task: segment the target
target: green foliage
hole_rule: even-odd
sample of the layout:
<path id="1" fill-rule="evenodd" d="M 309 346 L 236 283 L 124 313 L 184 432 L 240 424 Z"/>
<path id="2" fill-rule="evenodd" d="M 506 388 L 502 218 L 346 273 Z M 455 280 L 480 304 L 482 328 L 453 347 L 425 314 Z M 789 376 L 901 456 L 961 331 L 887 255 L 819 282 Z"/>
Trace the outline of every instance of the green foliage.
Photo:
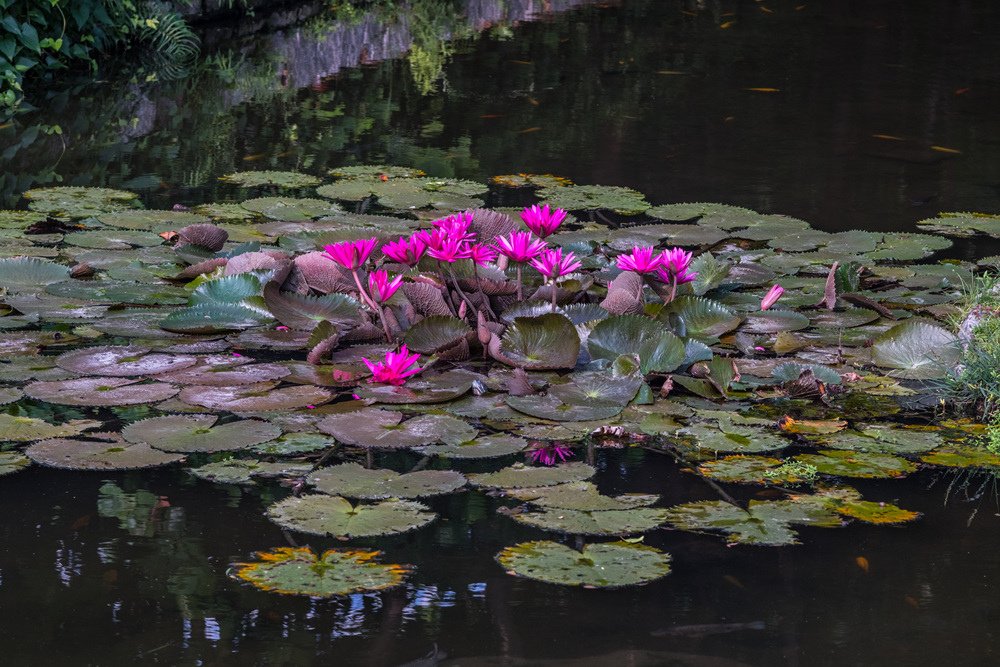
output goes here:
<path id="1" fill-rule="evenodd" d="M 965 347 L 959 367 L 962 372 L 947 385 L 953 399 L 957 404 L 973 407 L 984 420 L 991 423 L 990 445 L 1000 449 L 1000 424 L 996 424 L 1000 414 L 997 410 L 1000 405 L 1000 315 L 1000 274 L 993 272 L 978 276 L 963 286 L 964 292 L 960 314 L 954 322 Z"/>
<path id="2" fill-rule="evenodd" d="M 148 81 L 158 78 L 178 78 L 199 53 L 199 40 L 179 15 L 142 0 L 0 0 L 0 115 L 9 115 L 25 106 L 25 80 L 49 76 L 53 72 L 83 65 L 96 72 L 100 56 L 114 49 L 138 48 Z"/>

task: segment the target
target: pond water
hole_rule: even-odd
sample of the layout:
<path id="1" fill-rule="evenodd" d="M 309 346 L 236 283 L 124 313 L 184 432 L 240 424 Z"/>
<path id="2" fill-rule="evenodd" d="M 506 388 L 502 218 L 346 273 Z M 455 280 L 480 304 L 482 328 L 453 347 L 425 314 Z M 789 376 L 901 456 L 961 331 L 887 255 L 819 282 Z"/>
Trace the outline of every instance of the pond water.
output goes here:
<path id="1" fill-rule="evenodd" d="M 0 131 L 10 147 L 1 188 L 9 208 L 25 188 L 53 182 L 134 189 L 151 209 L 221 200 L 229 192 L 216 177 L 241 169 L 298 169 L 320 175 L 335 166 L 381 162 L 412 165 L 436 175 L 476 179 L 512 172 L 554 173 L 581 183 L 626 185 L 644 192 L 651 202 L 718 201 L 799 217 L 824 230 L 912 231 L 915 222 L 943 211 L 1000 211 L 1000 50 L 995 35 L 1000 6 L 970 0 L 843 2 L 677 2 L 665 0 L 529 3 L 477 1 L 448 29 L 457 39 L 437 42 L 437 67 L 402 57 L 416 38 L 369 17 L 300 34 L 294 28 L 241 42 L 242 64 L 175 83 L 142 87 L 113 79 L 56 94 L 30 122 L 62 126 L 62 137 L 27 136 L 25 122 Z M 388 561 L 419 565 L 404 587 L 324 601 L 259 592 L 226 577 L 229 564 L 290 540 L 319 549 L 341 546 L 336 540 L 289 535 L 264 517 L 265 507 L 291 490 L 275 484 L 243 489 L 201 482 L 179 469 L 123 473 L 70 473 L 34 466 L 0 482 L 0 604 L 4 626 L 0 641 L 5 664 L 256 664 L 655 665 L 992 664 L 1000 610 L 992 585 L 1000 566 L 1000 507 L 993 478 L 924 470 L 903 480 L 854 483 L 866 497 L 925 513 L 921 521 L 897 528 L 854 524 L 842 530 L 801 529 L 798 547 L 727 547 L 719 537 L 658 529 L 644 539 L 674 556 L 671 576 L 643 587 L 604 591 L 559 587 L 506 575 L 493 558 L 505 545 L 546 537 L 495 512 L 501 501 L 475 491 L 429 502 L 442 518 L 427 528 L 398 537 L 363 541 L 386 552 Z M 631 447 L 596 451 L 600 491 L 660 493 L 665 505 L 718 498 L 713 489 L 662 454 Z M 990 243 L 960 243 L 946 254 L 967 259 L 997 251 Z M 420 458 L 399 456 L 387 462 L 403 471 Z M 746 500 L 755 490 L 729 490 Z"/>

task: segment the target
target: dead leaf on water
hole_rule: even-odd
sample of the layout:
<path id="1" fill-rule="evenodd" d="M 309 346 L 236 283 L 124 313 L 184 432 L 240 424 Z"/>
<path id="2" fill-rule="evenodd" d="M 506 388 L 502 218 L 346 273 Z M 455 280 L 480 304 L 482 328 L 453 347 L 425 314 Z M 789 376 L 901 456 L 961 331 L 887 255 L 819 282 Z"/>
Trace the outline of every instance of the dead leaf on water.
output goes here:
<path id="1" fill-rule="evenodd" d="M 863 556 L 859 556 L 855 558 L 855 562 L 859 568 L 863 570 L 867 574 L 870 570 L 870 565 L 868 559 Z"/>
<path id="2" fill-rule="evenodd" d="M 686 72 L 676 70 L 659 70 L 654 73 L 661 75 L 682 75 Z"/>
<path id="3" fill-rule="evenodd" d="M 901 137 L 895 135 L 883 134 L 873 134 L 872 137 L 877 139 L 893 141 L 905 141 L 905 139 Z"/>
<path id="4" fill-rule="evenodd" d="M 771 93 L 781 92 L 779 88 L 767 87 L 749 87 L 743 90 L 754 92 Z"/>
<path id="5" fill-rule="evenodd" d="M 961 154 L 961 151 L 959 150 L 947 147 L 935 145 L 930 146 L 931 150 L 938 152 L 950 154 Z"/>
<path id="6" fill-rule="evenodd" d="M 510 60 L 509 62 L 513 63 L 514 64 L 525 65 L 529 65 L 533 64 L 532 61 L 518 60 Z"/>
<path id="7" fill-rule="evenodd" d="M 539 126 L 535 126 L 537 127 L 532 127 L 521 130 L 517 133 L 522 134 L 524 134 L 536 132 L 541 130 L 543 128 Z"/>
<path id="8" fill-rule="evenodd" d="M 962 95 L 970 91 L 972 87 L 963 87 L 955 90 L 953 94 L 957 96 Z"/>
<path id="9" fill-rule="evenodd" d="M 918 600 L 913 596 L 909 595 L 905 595 L 904 600 L 907 604 L 916 609 L 919 609 L 920 605 Z"/>
<path id="10" fill-rule="evenodd" d="M 730 28 L 734 23 L 734 21 L 727 21 L 721 24 L 720 24 L 719 28 L 724 30 Z"/>
<path id="11" fill-rule="evenodd" d="M 770 9 L 765 6 L 759 6 L 758 9 L 763 12 L 766 13 L 771 14 L 775 13 Z"/>
<path id="12" fill-rule="evenodd" d="M 534 106 L 539 106 L 540 102 L 536 99 L 531 97 L 528 97 L 528 102 Z"/>
<path id="13" fill-rule="evenodd" d="M 739 579 L 732 575 L 723 575 L 723 579 L 728 583 L 741 589 L 744 589 L 745 587 Z"/>

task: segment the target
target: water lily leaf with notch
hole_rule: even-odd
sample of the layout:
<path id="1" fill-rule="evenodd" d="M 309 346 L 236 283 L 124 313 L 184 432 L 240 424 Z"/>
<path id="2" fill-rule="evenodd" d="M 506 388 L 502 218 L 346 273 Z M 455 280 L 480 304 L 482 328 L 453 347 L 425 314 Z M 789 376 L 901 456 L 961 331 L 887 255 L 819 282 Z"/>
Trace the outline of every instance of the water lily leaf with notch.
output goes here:
<path id="1" fill-rule="evenodd" d="M 150 348 L 133 345 L 126 346 L 105 346 L 80 348 L 60 355 L 56 358 L 56 363 L 63 369 L 82 375 L 98 375 L 120 377 L 157 374 L 187 368 L 196 364 L 198 360 L 195 356 L 151 353 Z"/>
<path id="2" fill-rule="evenodd" d="M 527 446 L 527 441 L 523 438 L 515 436 L 502 434 L 495 434 L 475 438 L 458 444 L 432 445 L 418 449 L 423 455 L 431 455 L 459 459 L 478 459 L 493 458 L 511 455 L 523 451 Z"/>
<path id="3" fill-rule="evenodd" d="M 505 332 L 500 347 L 501 354 L 519 367 L 532 370 L 572 369 L 576 364 L 580 348 L 580 340 L 578 332 L 570 320 L 564 316 L 556 313 L 550 313 L 542 316 L 516 318 L 513 325 Z"/>
<path id="4" fill-rule="evenodd" d="M 635 534 L 651 531 L 667 521 L 667 511 L 662 508 L 651 508 L 647 507 L 618 510 L 595 511 L 591 512 L 568 509 L 551 508 L 543 506 L 540 511 L 519 513 L 511 515 L 514 521 L 545 530 L 573 534 L 609 536 Z"/>
<path id="5" fill-rule="evenodd" d="M 634 215 L 642 213 L 651 207 L 643 194 L 630 188 L 613 186 L 589 185 L 569 185 L 555 188 L 543 188 L 537 192 L 537 196 L 542 200 L 541 204 L 547 204 L 554 208 L 561 208 L 570 211 L 608 209 L 623 215 Z"/>
<path id="6" fill-rule="evenodd" d="M 879 319 L 880 315 L 874 311 L 866 308 L 850 308 L 843 311 L 829 311 L 821 312 L 811 317 L 811 326 L 826 329 L 840 329 L 856 327 L 871 323 Z"/>
<path id="7" fill-rule="evenodd" d="M 935 379 L 944 377 L 953 371 L 961 356 L 961 351 L 957 343 L 957 338 L 949 331 L 924 321 L 908 320 L 890 329 L 876 338 L 871 349 L 873 362 L 880 367 L 896 369 L 890 374 L 908 379 Z"/>
<path id="8" fill-rule="evenodd" d="M 499 489 L 518 489 L 549 486 L 571 482 L 583 481 L 593 476 L 596 470 L 589 465 L 579 462 L 569 462 L 550 467 L 530 467 L 519 463 L 492 473 L 476 473 L 467 475 L 470 486 Z"/>
<path id="9" fill-rule="evenodd" d="M 159 374 L 154 379 L 184 386 L 197 385 L 222 386 L 243 385 L 282 379 L 289 375 L 289 369 L 281 363 L 252 363 L 253 359 L 246 357 L 237 357 L 219 354 L 199 357 L 196 364 L 180 370 Z"/>
<path id="10" fill-rule="evenodd" d="M 417 447 L 443 442 L 456 445 L 474 438 L 477 430 L 466 422 L 446 415 L 424 415 L 402 422 L 403 413 L 375 408 L 366 408 L 353 412 L 331 415 L 325 418 L 317 425 L 319 430 L 332 436 L 342 443 L 369 448 L 390 449 Z"/>
<path id="11" fill-rule="evenodd" d="M 267 308 L 281 324 L 295 329 L 312 331 L 319 322 L 327 321 L 339 328 L 352 328 L 360 324 L 359 315 L 361 304 L 355 299 L 347 295 L 335 293 L 318 296 L 302 295 L 291 292 L 281 292 L 278 286 L 272 282 L 264 287 L 263 294 Z"/>
<path id="12" fill-rule="evenodd" d="M 663 329 L 662 324 L 648 318 L 636 315 L 620 315 L 601 320 L 590 332 L 587 342 L 587 348 L 593 358 L 614 360 L 622 354 L 638 356 L 642 373 L 659 372 L 669 372 L 678 368 L 685 358 L 685 347 L 683 342 L 672 333 Z"/>
<path id="13" fill-rule="evenodd" d="M 725 501 L 699 501 L 667 508 L 668 522 L 677 529 L 691 531 L 719 531 L 726 535 L 729 544 L 749 544 L 761 546 L 785 546 L 799 543 L 792 525 L 810 525 L 820 527 L 840 527 L 841 520 L 838 514 L 818 503 L 791 500 L 773 501 L 755 501 L 751 500 L 746 511 Z"/>
<path id="14" fill-rule="evenodd" d="M 143 420 L 131 423 L 122 430 L 122 436 L 128 441 L 134 443 L 146 443 L 162 451 L 186 453 L 202 452 L 209 453 L 238 450 L 273 440 L 281 435 L 282 430 L 279 426 L 265 421 L 250 419 L 215 425 L 218 419 L 216 415 L 168 415 Z"/>
<path id="15" fill-rule="evenodd" d="M 0 476 L 15 473 L 31 465 L 31 461 L 28 457 L 21 453 L 16 451 L 0 451 Z"/>
<path id="16" fill-rule="evenodd" d="M 166 331 L 177 333 L 198 334 L 215 334 L 248 329 L 272 321 L 270 316 L 263 314 L 257 309 L 234 303 L 204 303 L 174 311 L 160 321 L 160 327 Z"/>
<path id="17" fill-rule="evenodd" d="M 359 386 L 354 390 L 361 398 L 374 400 L 379 403 L 394 404 L 418 404 L 441 403 L 453 400 L 467 393 L 472 387 L 473 382 L 481 376 L 461 370 L 454 370 L 436 374 L 422 374 L 410 379 L 402 386 L 383 385 L 371 383 Z"/>
<path id="18" fill-rule="evenodd" d="M 903 458 L 890 454 L 871 452 L 859 452 L 843 450 L 822 450 L 815 454 L 799 454 L 794 459 L 812 465 L 821 474 L 860 478 L 895 478 L 904 477 L 918 468 L 915 464 Z"/>
<path id="19" fill-rule="evenodd" d="M 810 327 L 809 318 L 797 311 L 778 309 L 748 313 L 741 330 L 751 334 L 768 334 L 800 330 Z"/>
<path id="20" fill-rule="evenodd" d="M 922 462 L 936 465 L 957 468 L 977 468 L 996 469 L 1000 468 L 1000 455 L 994 453 L 983 447 L 976 447 L 964 445 L 955 444 L 939 448 L 920 457 Z"/>
<path id="21" fill-rule="evenodd" d="M 537 505 L 555 509 L 566 509 L 587 512 L 634 509 L 652 505 L 660 499 L 659 495 L 641 494 L 626 494 L 614 497 L 601 494 L 593 483 L 582 481 L 537 488 L 513 489 L 506 490 L 505 495 Z"/>
<path id="22" fill-rule="evenodd" d="M 309 473 L 313 467 L 311 463 L 291 462 L 263 462 L 254 460 L 236 459 L 227 459 L 211 463 L 189 470 L 197 478 L 220 484 L 246 485 L 255 483 L 253 478 L 302 477 Z"/>
<path id="23" fill-rule="evenodd" d="M 227 174 L 219 177 L 219 180 L 247 188 L 265 186 L 275 186 L 283 188 L 302 188 L 316 186 L 322 182 L 319 178 L 305 173 L 289 171 L 244 171 Z"/>
<path id="24" fill-rule="evenodd" d="M 742 321 L 738 315 L 719 302 L 702 297 L 680 296 L 660 310 L 656 319 L 672 327 L 676 335 L 706 340 L 713 340 L 738 327 Z"/>
<path id="25" fill-rule="evenodd" d="M 102 304 L 113 305 L 131 304 L 140 305 L 180 305 L 188 302 L 188 292 L 182 288 L 163 284 L 142 283 L 111 280 L 95 280 L 91 281 L 73 280 L 53 283 L 45 286 L 45 291 L 52 295 Z"/>
<path id="26" fill-rule="evenodd" d="M 315 198 L 273 197 L 262 197 L 243 201 L 240 205 L 250 212 L 257 213 L 274 220 L 287 221 L 305 221 L 342 212 L 342 208 L 338 205 L 327 200 Z"/>
<path id="27" fill-rule="evenodd" d="M 51 424 L 45 420 L 23 416 L 16 416 L 0 412 L 0 432 L 4 441 L 24 442 L 78 435 L 87 430 L 99 427 L 104 422 L 93 420 L 72 420 L 58 424 Z"/>
<path id="28" fill-rule="evenodd" d="M 411 499 L 451 494 L 460 490 L 466 485 L 466 479 L 461 473 L 449 470 L 422 470 L 403 474 L 387 469 L 370 470 L 356 463 L 346 463 L 339 465 L 322 468 L 308 475 L 307 482 L 320 492 L 331 495 L 368 500 L 379 500 L 389 498 Z"/>
<path id="29" fill-rule="evenodd" d="M 57 186 L 32 189 L 24 192 L 22 196 L 27 200 L 30 209 L 56 217 L 69 218 L 84 218 L 97 216 L 102 213 L 120 210 L 137 205 L 138 195 L 128 191 L 96 187 Z"/>
<path id="30" fill-rule="evenodd" d="M 177 394 L 178 388 L 166 383 L 154 382 L 145 382 L 140 384 L 140 380 L 120 377 L 87 377 L 57 381 L 39 381 L 33 382 L 24 387 L 25 394 L 32 398 L 55 404 L 82 406 L 112 406 L 133 405 L 163 401 Z"/>
<path id="31" fill-rule="evenodd" d="M 607 372 L 574 373 L 568 383 L 550 386 L 547 396 L 506 396 L 506 404 L 520 412 L 543 419 L 559 421 L 585 421 L 607 419 L 618 415 L 635 396 L 643 384 L 642 375 L 614 377 Z"/>
<path id="32" fill-rule="evenodd" d="M 260 590 L 288 595 L 305 595 L 315 598 L 327 598 L 389 589 L 401 585 L 413 568 L 409 565 L 381 564 L 376 560 L 382 553 L 378 551 L 354 550 L 328 550 L 318 556 L 308 547 L 279 547 L 269 551 L 256 553 L 258 561 L 243 563 L 234 563 L 228 575 L 232 578 L 249 583 Z"/>
<path id="33" fill-rule="evenodd" d="M 868 425 L 858 427 L 856 431 L 844 431 L 823 439 L 823 446 L 835 449 L 877 453 L 904 454 L 915 454 L 927 452 L 943 444 L 944 440 L 939 432 L 917 430 L 888 425 Z"/>
<path id="34" fill-rule="evenodd" d="M 59 438 L 40 441 L 27 448 L 24 453 L 38 464 L 50 467 L 75 470 L 123 470 L 156 467 L 178 462 L 184 459 L 183 455 L 162 452 L 154 449 L 145 444 L 135 444 L 127 442 L 116 433 L 95 433 L 79 438 Z"/>
<path id="35" fill-rule="evenodd" d="M 320 494 L 310 494 L 297 497 L 289 497 L 269 507 L 267 513 L 268 518 L 278 525 L 288 529 L 315 535 L 352 538 L 381 536 L 404 533 L 422 527 L 437 518 L 425 505 L 414 501 L 389 500 L 378 503 L 352 506 L 345 498 Z"/>
<path id="36" fill-rule="evenodd" d="M 157 233 L 166 231 L 177 230 L 189 225 L 210 223 L 210 219 L 203 215 L 182 211 L 146 209 L 128 209 L 100 214 L 98 218 L 99 222 L 112 227 Z"/>
<path id="37" fill-rule="evenodd" d="M 734 455 L 701 463 L 698 467 L 698 471 L 706 477 L 720 481 L 731 483 L 756 484 L 798 484 L 810 481 L 809 479 L 796 472 L 795 468 L 785 465 L 785 461 L 771 457 Z"/>
<path id="38" fill-rule="evenodd" d="M 511 574 L 548 583 L 589 588 L 614 588 L 642 585 L 661 578 L 670 573 L 671 555 L 649 546 L 622 542 L 605 543 L 585 545 L 580 552 L 562 544 L 550 541 L 532 541 L 507 547 L 496 556 L 498 563 Z"/>
<path id="39" fill-rule="evenodd" d="M 0 284 L 9 291 L 15 293 L 40 291 L 48 285 L 69 280 L 69 267 L 43 259 L 24 257 L 0 258 Z"/>
<path id="40" fill-rule="evenodd" d="M 319 387 L 299 385 L 277 389 L 278 381 L 270 381 L 238 386 L 189 386 L 182 389 L 178 398 L 186 403 L 216 410 L 226 410 L 238 413 L 243 412 L 248 413 L 279 410 L 290 410 L 323 404 L 332 399 L 332 393 Z"/>
<path id="41" fill-rule="evenodd" d="M 706 424 L 695 424 L 678 431 L 678 435 L 682 435 L 694 438 L 697 447 L 718 452 L 749 453 L 781 450 L 792 443 L 774 432 L 759 427 L 726 425 L 721 428 Z"/>
<path id="42" fill-rule="evenodd" d="M 453 346 L 472 332 L 472 328 L 464 321 L 452 316 L 438 315 L 432 315 L 421 320 L 411 327 L 404 336 L 404 342 L 412 352 L 423 354 L 431 354 Z"/>

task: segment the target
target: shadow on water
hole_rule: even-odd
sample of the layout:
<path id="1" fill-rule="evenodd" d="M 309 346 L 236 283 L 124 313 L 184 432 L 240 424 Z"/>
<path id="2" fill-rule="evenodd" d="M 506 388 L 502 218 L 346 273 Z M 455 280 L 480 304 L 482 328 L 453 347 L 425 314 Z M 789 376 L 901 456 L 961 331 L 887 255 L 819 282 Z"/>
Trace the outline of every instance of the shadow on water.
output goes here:
<path id="1" fill-rule="evenodd" d="M 844 2 L 516 1 L 468 0 L 463 13 L 411 14 L 408 23 L 370 12 L 340 24 L 324 16 L 214 52 L 188 80 L 154 86 L 110 80 L 53 93 L 39 113 L 0 131 L 5 161 L 0 186 L 8 207 L 27 186 L 56 181 L 137 189 L 151 208 L 215 200 L 218 175 L 239 169 L 296 168 L 319 174 L 343 164 L 383 161 L 419 166 L 434 174 L 477 178 L 514 171 L 552 172 L 581 182 L 630 185 L 658 202 L 685 200 L 723 201 L 801 217 L 825 229 L 905 229 L 940 210 L 1000 210 L 1000 52 L 995 35 L 1000 6 L 971 0 Z M 925 512 L 924 520 L 901 529 L 853 526 L 841 531 L 803 530 L 801 547 L 728 549 L 718 537 L 659 531 L 645 540 L 674 554 L 674 574 L 644 588 L 610 591 L 570 590 L 507 576 L 492 559 L 500 547 L 542 535 L 495 513 L 495 501 L 473 492 L 432 503 L 446 518 L 415 534 L 370 542 L 393 561 L 422 564 L 404 588 L 327 602 L 259 593 L 224 577 L 228 564 L 289 540 L 261 511 L 288 489 L 261 487 L 248 492 L 199 482 L 179 471 L 106 475 L 66 474 L 34 467 L 0 483 L 0 598 L 4 627 L 0 642 L 6 664 L 174 664 L 653 665 L 990 664 L 1000 608 L 991 589 L 1000 561 L 994 487 L 970 503 L 928 471 L 890 484 L 859 484 L 867 496 Z M 599 482 L 605 490 L 660 492 L 667 504 L 711 497 L 712 491 L 655 454 L 602 451 Z M 64 133 L 52 137 L 37 128 L 57 124 Z M 314 548 L 337 546 L 334 540 L 308 539 Z"/>

